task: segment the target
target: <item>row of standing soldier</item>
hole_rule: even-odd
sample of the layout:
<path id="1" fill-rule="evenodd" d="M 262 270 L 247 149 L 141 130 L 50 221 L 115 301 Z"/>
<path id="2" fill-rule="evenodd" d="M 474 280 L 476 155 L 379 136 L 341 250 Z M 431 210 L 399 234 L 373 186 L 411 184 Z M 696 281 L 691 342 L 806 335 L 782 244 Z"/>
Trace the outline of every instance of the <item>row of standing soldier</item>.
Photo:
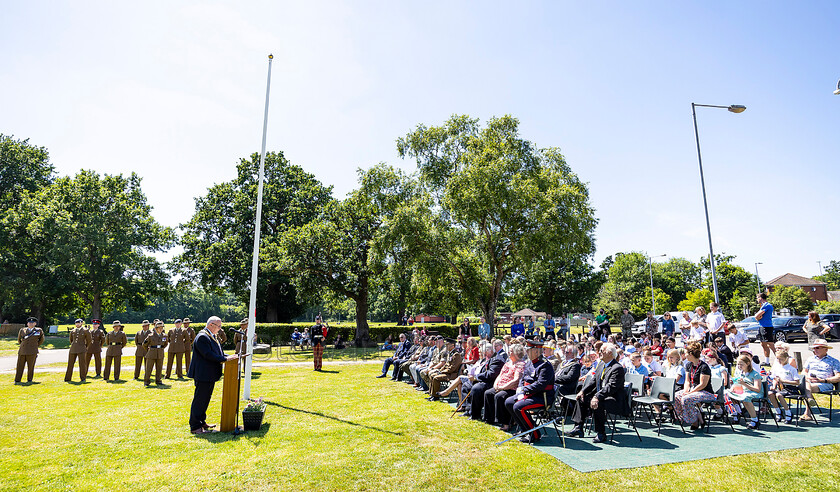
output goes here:
<path id="1" fill-rule="evenodd" d="M 175 320 L 175 327 L 164 333 L 165 324 L 159 320 L 154 320 L 154 329 L 149 328 L 151 324 L 148 320 L 143 320 L 141 329 L 135 336 L 134 342 L 136 346 L 134 379 L 140 379 L 141 369 L 145 361 L 144 385 L 150 386 L 152 372 L 154 371 L 156 384 L 162 384 L 162 369 L 165 350 L 169 346 L 166 375 L 166 379 L 170 379 L 174 360 L 177 378 L 184 378 L 183 368 L 190 366 L 192 344 L 196 336 L 195 331 L 190 327 L 191 319 L 185 318 Z M 127 345 L 127 337 L 123 331 L 124 327 L 120 321 L 114 321 L 110 332 L 105 332 L 100 319 L 92 319 L 93 329 L 88 329 L 84 324 L 84 320 L 77 319 L 69 334 L 70 346 L 65 381 L 70 382 L 78 358 L 80 379 L 83 383 L 88 375 L 91 359 L 95 361 L 96 377 L 102 375 L 102 347 L 106 347 L 104 374 L 104 379 L 109 381 L 112 365 L 114 370 L 114 380 L 120 380 L 122 349 Z M 38 319 L 31 317 L 27 321 L 27 327 L 21 329 L 18 336 L 19 350 L 15 383 L 21 382 L 24 366 L 28 369 L 27 382 L 33 381 L 35 363 L 38 353 L 38 347 L 44 342 L 44 331 L 35 325 Z M 236 334 L 237 353 L 245 352 L 245 337 Z M 223 330 L 216 335 L 220 343 L 226 343 L 227 337 Z M 248 321 L 244 318 L 239 326 L 247 328 Z"/>

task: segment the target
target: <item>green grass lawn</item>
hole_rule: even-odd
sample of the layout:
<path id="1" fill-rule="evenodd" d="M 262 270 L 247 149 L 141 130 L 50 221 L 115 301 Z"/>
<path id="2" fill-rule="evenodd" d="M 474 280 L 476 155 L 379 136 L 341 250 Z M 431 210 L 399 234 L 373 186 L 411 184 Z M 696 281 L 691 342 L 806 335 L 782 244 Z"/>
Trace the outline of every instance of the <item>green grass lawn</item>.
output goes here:
<path id="1" fill-rule="evenodd" d="M 209 489 L 264 490 L 511 490 L 527 485 L 527 489 L 614 489 L 639 486 L 647 490 L 706 489 L 732 490 L 755 489 L 820 490 L 837 489 L 836 470 L 840 464 L 840 445 L 835 445 L 633 469 L 583 474 L 536 450 L 514 441 L 498 447 L 494 443 L 508 436 L 494 427 L 456 417 L 452 419 L 449 405 L 427 402 L 407 385 L 373 378 L 379 368 L 375 364 L 325 365 L 325 372 L 317 373 L 306 367 L 262 367 L 253 379 L 252 396 L 263 396 L 270 402 L 262 430 L 237 437 L 219 433 L 207 438 L 191 436 L 187 422 L 193 387 L 190 381 L 174 381 L 168 387 L 144 389 L 138 380 L 113 385 L 96 378 L 83 385 L 63 383 L 61 373 L 36 374 L 37 385 L 12 385 L 7 379 L 0 387 L 0 460 L 0 488 L 7 490 L 37 489 L 42 490 L 186 490 Z M 209 412 L 209 422 L 218 421 L 221 387 L 217 387 Z"/>

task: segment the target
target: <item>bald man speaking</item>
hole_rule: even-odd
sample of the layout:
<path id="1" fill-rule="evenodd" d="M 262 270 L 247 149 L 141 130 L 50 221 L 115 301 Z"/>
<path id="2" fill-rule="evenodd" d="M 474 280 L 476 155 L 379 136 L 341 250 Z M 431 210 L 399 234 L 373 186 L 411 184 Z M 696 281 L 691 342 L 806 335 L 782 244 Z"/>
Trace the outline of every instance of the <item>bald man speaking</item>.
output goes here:
<path id="1" fill-rule="evenodd" d="M 191 433 L 196 434 L 210 433 L 215 425 L 207 425 L 206 420 L 206 411 L 210 402 L 215 383 L 221 378 L 223 370 L 222 365 L 226 360 L 238 359 L 238 355 L 225 356 L 220 343 L 217 334 L 221 328 L 222 321 L 219 317 L 213 316 L 207 320 L 205 328 L 199 332 L 193 343 L 191 363 L 188 369 L 188 377 L 193 378 L 195 386 L 194 396 L 191 407 L 189 422 Z"/>

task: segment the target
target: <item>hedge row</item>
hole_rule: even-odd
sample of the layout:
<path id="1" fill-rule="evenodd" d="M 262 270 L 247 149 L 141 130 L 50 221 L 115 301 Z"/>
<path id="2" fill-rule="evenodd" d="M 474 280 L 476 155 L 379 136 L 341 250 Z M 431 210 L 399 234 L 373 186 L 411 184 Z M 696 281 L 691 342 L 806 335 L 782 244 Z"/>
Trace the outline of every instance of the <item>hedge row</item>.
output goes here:
<path id="1" fill-rule="evenodd" d="M 256 330 L 258 343 L 267 343 L 274 346 L 290 344 L 291 336 L 296 327 L 302 332 L 301 328 L 292 324 L 268 323 L 257 323 Z M 415 327 L 409 327 L 392 325 L 369 328 L 370 338 L 378 343 L 384 342 L 389 335 L 396 341 L 400 333 L 410 332 Z M 356 328 L 353 324 L 343 324 L 339 326 L 330 326 L 327 343 L 332 344 L 336 336 L 340 334 L 344 341 L 354 340 Z M 435 332 L 442 335 L 453 337 L 457 335 L 457 326 L 448 324 L 423 324 L 414 326 L 424 329 L 428 332 Z M 234 349 L 233 341 L 235 334 L 230 332 L 231 328 L 239 330 L 239 323 L 223 323 L 222 328 L 228 335 L 227 341 L 224 345 L 224 349 Z M 197 332 L 204 328 L 204 323 L 192 323 L 191 327 Z"/>

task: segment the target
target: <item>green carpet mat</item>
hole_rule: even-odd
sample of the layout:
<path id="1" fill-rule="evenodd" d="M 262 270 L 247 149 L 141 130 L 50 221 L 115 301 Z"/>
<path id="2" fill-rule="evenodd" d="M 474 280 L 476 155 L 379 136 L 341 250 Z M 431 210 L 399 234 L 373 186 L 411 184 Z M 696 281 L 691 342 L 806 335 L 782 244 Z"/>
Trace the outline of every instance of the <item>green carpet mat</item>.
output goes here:
<path id="1" fill-rule="evenodd" d="M 823 409 L 823 415 L 817 415 L 819 426 L 809 421 L 798 426 L 780 423 L 778 430 L 770 417 L 757 431 L 749 430 L 742 425 L 734 424 L 734 433 L 727 424 L 713 421 L 710 432 L 692 431 L 686 427 L 686 434 L 682 432 L 677 424 L 663 424 L 661 436 L 657 436 L 656 427 L 649 425 L 644 417 L 636 423 L 642 442 L 625 422 L 619 421 L 612 444 L 596 444 L 592 442 L 594 434 L 581 438 L 566 438 L 564 449 L 553 427 L 547 426 L 543 439 L 533 447 L 550 455 L 581 472 L 640 467 L 720 457 L 840 443 L 840 415 L 835 415 L 833 423 L 828 421 L 828 409 Z M 565 429 L 570 431 L 570 424 Z M 511 442 L 502 445 L 515 444 Z"/>

